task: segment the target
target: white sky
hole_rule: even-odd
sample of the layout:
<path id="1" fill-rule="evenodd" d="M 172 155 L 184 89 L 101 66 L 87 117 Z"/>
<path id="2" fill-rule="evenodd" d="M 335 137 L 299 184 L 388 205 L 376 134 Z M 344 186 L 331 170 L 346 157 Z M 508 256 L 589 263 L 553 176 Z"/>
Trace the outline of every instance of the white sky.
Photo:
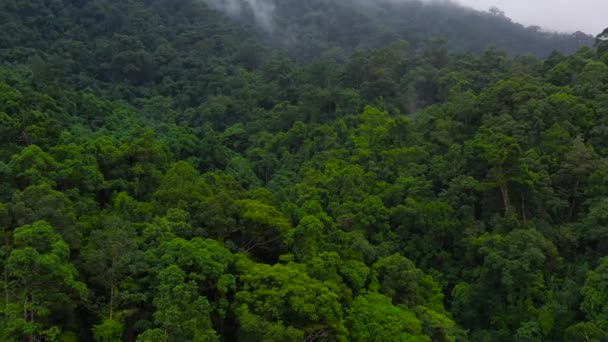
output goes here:
<path id="1" fill-rule="evenodd" d="M 461 3 L 482 10 L 486 10 L 493 6 L 496 6 L 504 11 L 506 15 L 515 21 L 527 25 L 537 25 L 545 29 L 566 32 L 582 31 L 594 35 L 594 36 L 602 32 L 604 28 L 608 27 L 608 0 L 456 0 Z"/>

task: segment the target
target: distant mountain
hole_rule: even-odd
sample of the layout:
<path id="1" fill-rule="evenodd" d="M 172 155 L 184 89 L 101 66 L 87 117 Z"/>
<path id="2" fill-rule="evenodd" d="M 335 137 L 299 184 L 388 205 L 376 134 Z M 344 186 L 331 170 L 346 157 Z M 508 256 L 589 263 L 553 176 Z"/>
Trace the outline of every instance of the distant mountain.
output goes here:
<path id="1" fill-rule="evenodd" d="M 595 43 L 599 53 L 601 54 L 607 52 L 608 52 L 608 28 L 606 28 L 603 32 L 596 37 L 596 43 Z"/>
<path id="2" fill-rule="evenodd" d="M 262 30 L 275 45 L 286 48 L 299 60 L 306 61 L 319 56 L 347 54 L 356 48 L 377 48 L 403 38 L 416 47 L 429 39 L 444 38 L 450 50 L 479 52 L 492 46 L 505 50 L 512 55 L 530 54 L 543 58 L 555 50 L 565 54 L 571 54 L 583 46 L 592 46 L 595 38 L 582 32 L 571 34 L 546 32 L 535 26 L 526 27 L 513 21 L 497 8 L 484 12 L 471 9 L 449 1 L 430 1 L 408 0 L 404 1 L 386 0 L 260 0 L 256 1 L 242 1 L 242 10 L 237 13 L 237 17 L 250 23 L 264 19 Z M 234 0 L 213 0 L 214 4 L 222 3 L 233 8 L 238 2 Z"/>

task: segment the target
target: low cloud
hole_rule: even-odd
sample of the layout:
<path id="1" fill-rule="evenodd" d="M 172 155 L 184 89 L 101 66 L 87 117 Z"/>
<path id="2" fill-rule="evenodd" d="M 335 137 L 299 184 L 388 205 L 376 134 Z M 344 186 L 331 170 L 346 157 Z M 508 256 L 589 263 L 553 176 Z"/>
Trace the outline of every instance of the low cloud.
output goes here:
<path id="1" fill-rule="evenodd" d="M 212 7 L 224 12 L 231 16 L 238 17 L 249 10 L 253 14 L 257 23 L 267 31 L 274 31 L 273 15 L 275 10 L 275 6 L 273 2 L 269 0 L 203 0 Z"/>
<path id="2" fill-rule="evenodd" d="M 507 15 L 517 22 L 527 25 L 535 25 L 540 26 L 546 29 L 564 32 L 573 32 L 578 30 L 595 35 L 602 31 L 608 25 L 608 21 L 606 13 L 608 12 L 608 1 L 602 0 L 579 0 L 577 1 L 567 0 L 459 0 L 457 1 L 462 4 L 480 10 L 486 10 L 492 6 L 496 6 L 505 11 Z"/>
<path id="3" fill-rule="evenodd" d="M 579 30 L 594 34 L 601 32 L 608 23 L 604 16 L 608 9 L 608 1 L 590 0 L 581 0 L 574 2 L 567 0 L 536 0 L 532 2 L 528 0 L 418 0 L 425 2 L 454 3 L 484 11 L 491 7 L 496 6 L 505 11 L 507 16 L 511 17 L 514 21 L 527 25 L 537 25 L 546 29 L 564 32 L 573 32 Z M 251 13 L 259 25 L 267 31 L 274 31 L 274 21 L 275 3 L 282 0 L 202 0 L 211 6 L 232 16 L 239 17 L 246 13 Z M 382 3 L 396 3 L 414 0 L 341 0 L 370 6 Z"/>

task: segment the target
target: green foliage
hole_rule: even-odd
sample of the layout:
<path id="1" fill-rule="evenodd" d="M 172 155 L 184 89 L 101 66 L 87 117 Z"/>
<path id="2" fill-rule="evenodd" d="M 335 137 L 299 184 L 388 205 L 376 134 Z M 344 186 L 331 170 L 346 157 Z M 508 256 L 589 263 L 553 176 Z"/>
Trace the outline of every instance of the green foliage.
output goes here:
<path id="1" fill-rule="evenodd" d="M 390 298 L 377 293 L 369 293 L 358 296 L 353 303 L 346 320 L 346 324 L 352 341 L 431 341 L 430 337 L 422 335 L 422 327 L 421 323 L 412 312 L 403 309 L 397 306 L 393 306 Z"/>
<path id="2" fill-rule="evenodd" d="M 496 46 L 515 55 L 529 53 L 544 57 L 556 49 L 564 53 L 572 53 L 583 44 L 589 46 L 593 45 L 593 37 L 580 32 L 569 35 L 545 33 L 534 27 L 525 27 L 514 22 L 503 14 L 498 15 L 492 11 L 480 12 L 462 7 L 457 3 L 426 3 L 422 1 L 388 2 L 377 1 L 369 2 L 314 1 L 305 4 L 292 0 L 285 1 L 272 1 L 277 13 L 275 25 L 281 28 L 280 32 L 271 31 L 279 42 L 286 41 L 290 34 L 296 35 L 290 41 L 294 56 L 302 62 L 321 54 L 333 57 L 343 50 L 348 51 L 359 48 L 378 48 L 390 42 L 394 37 L 410 39 L 413 46 L 419 46 L 436 37 L 444 37 L 451 48 L 463 51 L 480 51 L 490 46 Z M 443 54 L 434 55 L 436 63 L 447 62 Z M 329 13 L 333 14 L 334 20 L 329 20 Z M 381 77 L 379 83 L 387 80 Z M 333 31 L 332 35 L 322 34 Z M 349 29 L 357 25 L 357 30 Z"/>
<path id="3" fill-rule="evenodd" d="M 562 262 L 554 245 L 535 230 L 515 230 L 504 236 L 496 234 L 492 235 L 483 235 L 473 243 L 478 246 L 483 263 L 474 273 L 473 284 L 462 283 L 456 286 L 453 292 L 456 315 L 464 320 L 477 320 L 476 323 L 472 321 L 468 324 L 487 324 L 495 325 L 499 329 L 511 329 L 518 328 L 519 333 L 531 334 L 532 325 L 528 325 L 517 328 L 520 324 L 527 322 L 537 322 L 541 324 L 543 316 L 543 305 L 549 304 L 551 292 L 547 290 L 552 286 L 552 275 L 558 270 Z M 479 317 L 479 312 L 485 312 L 489 321 L 482 323 Z M 541 337 L 549 332 L 542 332 L 541 327 L 535 327 Z"/>
<path id="4" fill-rule="evenodd" d="M 260 264 L 245 264 L 240 267 L 247 267 L 239 280 L 243 283 L 242 290 L 236 293 L 237 304 L 245 305 L 246 312 L 275 323 L 283 322 L 309 336 L 318 334 L 332 339 L 345 340 L 347 334 L 343 321 L 343 314 L 339 299 L 339 295 L 333 291 L 331 284 L 322 282 L 309 277 L 302 265 L 294 264 L 283 265 L 279 264 L 272 266 Z"/>
<path id="5" fill-rule="evenodd" d="M 199 172 L 186 162 L 178 162 L 168 169 L 167 173 L 163 176 L 158 187 L 153 196 L 164 207 L 183 207 L 196 206 L 197 203 L 203 201 L 205 197 L 209 196 L 211 192 L 208 186 L 200 176 Z"/>
<path id="6" fill-rule="evenodd" d="M 596 45 L 598 52 L 598 54 L 603 55 L 607 50 L 606 36 L 608 33 L 606 29 L 596 37 Z"/>
<path id="7" fill-rule="evenodd" d="M 608 271 L 608 259 L 605 258 L 600 261 L 600 265 L 594 271 L 590 271 L 582 291 L 583 299 L 581 307 L 586 314 L 589 320 L 596 324 L 598 328 L 602 329 L 604 331 L 608 331 L 608 306 L 606 306 L 608 298 L 606 299 L 608 283 L 606 280 L 606 275 Z"/>
<path id="8" fill-rule="evenodd" d="M 566 338 L 570 341 L 603 341 L 608 340 L 608 333 L 605 331 L 598 328 L 595 324 L 587 322 L 582 322 L 568 328 L 566 331 Z"/>
<path id="9" fill-rule="evenodd" d="M 13 236 L 14 241 L 11 252 L 6 259 L 4 285 L 6 294 L 3 313 L 5 320 L 3 331 L 3 338 L 8 340 L 26 338 L 51 338 L 59 334 L 61 329 L 56 325 L 56 321 L 62 314 L 71 315 L 72 311 L 79 301 L 84 300 L 87 294 L 87 288 L 85 284 L 77 280 L 77 270 L 69 261 L 69 249 L 67 245 L 48 223 L 41 220 L 30 225 L 23 226 L 15 229 Z"/>
<path id="10" fill-rule="evenodd" d="M 398 254 L 381 259 L 373 265 L 375 282 L 381 292 L 393 299 L 395 303 L 402 304 L 412 307 L 419 305 L 425 305 L 438 312 L 443 312 L 443 296 L 440 291 L 438 284 L 429 276 L 424 274 L 421 270 L 416 268 L 413 262 Z"/>
<path id="11" fill-rule="evenodd" d="M 117 342 L 122 341 L 124 325 L 116 320 L 111 319 L 103 320 L 103 323 L 93 327 L 93 332 L 94 336 L 97 341 L 106 342 Z"/>
<path id="12" fill-rule="evenodd" d="M 197 294 L 197 284 L 193 281 L 186 282 L 186 274 L 177 266 L 171 265 L 158 274 L 158 279 L 157 292 L 154 298 L 154 304 L 156 308 L 154 316 L 156 325 L 164 332 L 168 341 L 182 341 L 186 340 L 197 341 L 215 341 L 219 340 L 215 332 L 212 327 L 210 315 L 212 308 L 207 299 Z"/>
<path id="13" fill-rule="evenodd" d="M 201 0 L 100 1 L 78 1 L 0 1 L 0 194 L 0 340 L 5 341 L 351 341 L 606 341 L 608 329 L 607 264 L 608 242 L 608 64 L 602 35 L 593 50 L 586 34 L 552 34 L 515 24 L 498 10 L 488 13 L 465 10 L 451 3 L 335 1 L 274 1 L 273 30 L 255 29 L 252 9 L 245 7 L 236 18 L 227 18 Z M 572 55 L 553 53 L 544 61 L 518 53 L 544 56 L 555 49 Z M 490 43 L 508 50 L 485 49 Z"/>
<path id="14" fill-rule="evenodd" d="M 239 317 L 239 322 L 240 326 L 239 333 L 239 340 L 248 341 L 280 342 L 285 341 L 301 341 L 304 337 L 304 332 L 291 326 L 285 327 L 281 322 L 275 323 L 270 322 L 256 315 L 250 313 L 247 306 L 240 307 L 236 311 Z"/>

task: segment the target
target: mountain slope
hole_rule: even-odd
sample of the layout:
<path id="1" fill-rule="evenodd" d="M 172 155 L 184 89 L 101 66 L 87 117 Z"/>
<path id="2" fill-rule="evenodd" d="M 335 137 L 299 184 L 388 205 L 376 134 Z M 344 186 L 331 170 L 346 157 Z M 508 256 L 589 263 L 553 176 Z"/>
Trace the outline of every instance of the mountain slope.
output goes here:
<path id="1" fill-rule="evenodd" d="M 353 51 L 330 43 L 342 59 L 339 64 L 327 57 L 311 63 L 296 63 L 246 26 L 238 27 L 197 0 L 64 0 L 22 1 L 0 0 L 0 264 L 0 341 L 393 341 L 605 341 L 608 336 L 608 109 L 608 59 L 597 50 L 585 46 L 570 56 L 554 53 L 544 61 L 530 56 L 511 57 L 495 48 L 476 54 L 451 52 L 440 40 L 408 45 L 390 33 L 382 48 Z M 323 52 L 331 40 L 348 47 L 357 42 L 345 26 L 338 36 L 318 39 Z M 375 32 L 374 24 L 360 32 L 363 41 Z"/>
<path id="2" fill-rule="evenodd" d="M 579 32 L 572 34 L 549 33 L 540 31 L 538 27 L 525 27 L 514 22 L 498 11 L 492 13 L 473 10 L 448 1 L 426 1 L 414 0 L 398 1 L 376 0 L 351 0 L 347 1 L 327 0 L 314 0 L 308 1 L 286 0 L 282 1 L 264 0 L 252 3 L 264 5 L 264 24 L 262 28 L 268 35 L 268 39 L 292 52 L 293 57 L 301 61 L 308 61 L 325 54 L 334 55 L 342 53 L 348 54 L 358 48 L 378 48 L 400 39 L 404 39 L 417 46 L 430 39 L 443 38 L 447 41 L 449 48 L 454 51 L 472 51 L 478 53 L 491 46 L 508 51 L 511 55 L 530 54 L 540 57 L 546 57 L 555 50 L 569 55 L 583 46 L 592 46 L 594 37 Z M 243 11 L 239 11 L 238 16 L 250 24 L 255 22 L 255 12 L 261 10 L 242 1 Z"/>

